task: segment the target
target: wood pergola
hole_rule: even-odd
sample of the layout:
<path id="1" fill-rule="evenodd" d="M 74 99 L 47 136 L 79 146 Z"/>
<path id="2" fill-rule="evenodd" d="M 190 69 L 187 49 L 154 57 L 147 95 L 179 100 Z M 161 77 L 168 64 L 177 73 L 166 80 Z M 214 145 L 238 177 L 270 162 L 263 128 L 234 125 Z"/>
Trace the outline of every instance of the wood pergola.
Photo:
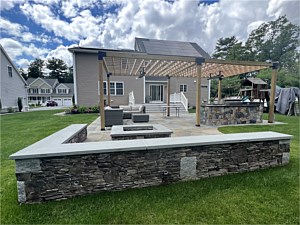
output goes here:
<path id="1" fill-rule="evenodd" d="M 228 77 L 269 68 L 273 68 L 271 94 L 270 99 L 269 122 L 274 123 L 274 105 L 276 80 L 278 67 L 278 63 L 255 62 L 249 61 L 230 61 L 226 60 L 210 59 L 199 57 L 171 56 L 169 55 L 158 55 L 122 50 L 102 50 L 98 52 L 99 68 L 99 80 L 100 92 L 104 94 L 103 79 L 104 75 L 107 76 L 108 82 L 110 75 L 127 76 L 140 76 L 141 72 L 145 72 L 146 76 L 175 77 L 194 77 L 196 80 L 197 89 L 196 94 L 196 126 L 200 126 L 201 89 L 201 78 L 208 78 L 213 74 L 218 74 L 221 70 L 223 77 Z M 101 130 L 105 130 L 104 99 L 104 95 L 100 94 L 100 104 L 101 126 Z M 170 91 L 168 90 L 167 104 L 170 104 Z M 109 88 L 110 85 L 106 85 L 108 89 L 107 93 L 110 93 Z M 110 95 L 108 95 L 108 102 L 110 102 Z M 168 87 L 170 82 L 168 78 Z"/>

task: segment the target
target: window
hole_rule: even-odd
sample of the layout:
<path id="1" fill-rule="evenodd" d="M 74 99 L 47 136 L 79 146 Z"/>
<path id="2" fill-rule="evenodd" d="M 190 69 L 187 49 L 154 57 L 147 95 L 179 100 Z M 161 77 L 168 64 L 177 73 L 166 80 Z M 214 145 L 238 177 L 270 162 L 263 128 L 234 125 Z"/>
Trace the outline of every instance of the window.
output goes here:
<path id="1" fill-rule="evenodd" d="M 110 94 L 114 96 L 117 96 L 124 95 L 124 83 L 122 82 L 110 82 Z M 107 81 L 104 81 L 103 86 L 104 84 L 104 95 L 107 95 Z M 98 86 L 98 95 L 99 93 L 99 84 Z"/>
<path id="2" fill-rule="evenodd" d="M 110 82 L 110 93 L 111 95 L 115 95 L 115 83 L 114 82 Z"/>
<path id="3" fill-rule="evenodd" d="M 120 82 L 116 82 L 116 95 L 123 95 L 124 94 L 124 90 L 123 83 Z"/>
<path id="4" fill-rule="evenodd" d="M 12 67 L 10 66 L 8 66 L 8 76 L 11 77 L 12 77 Z"/>
<path id="5" fill-rule="evenodd" d="M 106 81 L 103 83 L 104 87 L 104 95 L 107 95 L 107 84 L 106 86 L 107 82 Z M 98 95 L 99 93 L 99 81 L 98 83 Z"/>
<path id="6" fill-rule="evenodd" d="M 183 93 L 187 92 L 187 84 L 180 84 L 180 92 L 185 92 Z"/>
<path id="7" fill-rule="evenodd" d="M 38 94 L 38 88 L 29 88 L 28 91 L 28 93 L 33 94 Z"/>
<path id="8" fill-rule="evenodd" d="M 57 93 L 60 94 L 67 94 L 67 89 L 57 89 Z"/>
<path id="9" fill-rule="evenodd" d="M 41 89 L 41 93 L 44 94 L 46 94 L 44 93 L 50 94 L 50 89 Z"/>

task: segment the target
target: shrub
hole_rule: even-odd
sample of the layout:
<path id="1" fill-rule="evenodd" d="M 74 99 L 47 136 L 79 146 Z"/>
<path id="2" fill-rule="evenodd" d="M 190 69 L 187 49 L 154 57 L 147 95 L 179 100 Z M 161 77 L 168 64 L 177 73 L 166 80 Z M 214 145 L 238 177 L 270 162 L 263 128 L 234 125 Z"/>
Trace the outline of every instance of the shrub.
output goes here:
<path id="1" fill-rule="evenodd" d="M 11 107 L 8 107 L 7 110 L 8 113 L 13 113 L 14 111 L 15 110 Z"/>
<path id="2" fill-rule="evenodd" d="M 92 107 L 92 112 L 95 113 L 99 113 L 100 109 L 99 105 L 95 105 L 93 106 Z"/>
<path id="3" fill-rule="evenodd" d="M 21 112 L 23 108 L 23 106 L 22 97 L 18 97 L 17 101 L 19 112 Z"/>
<path id="4" fill-rule="evenodd" d="M 83 113 L 87 112 L 87 107 L 83 106 L 82 106 L 78 107 L 78 109 L 79 113 Z"/>

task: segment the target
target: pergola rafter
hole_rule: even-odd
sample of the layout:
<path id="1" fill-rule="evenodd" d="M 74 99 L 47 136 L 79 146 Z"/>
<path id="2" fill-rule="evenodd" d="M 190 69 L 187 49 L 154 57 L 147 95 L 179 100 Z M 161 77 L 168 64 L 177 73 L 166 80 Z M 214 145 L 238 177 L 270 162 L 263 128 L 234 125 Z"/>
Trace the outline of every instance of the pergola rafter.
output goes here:
<path id="1" fill-rule="evenodd" d="M 147 76 L 160 76 L 183 77 L 192 77 L 197 78 L 197 99 L 198 99 L 196 107 L 196 126 L 200 125 L 200 100 L 199 96 L 201 92 L 201 78 L 208 78 L 212 75 L 213 76 L 217 75 L 221 72 L 224 77 L 228 77 L 260 70 L 272 67 L 276 72 L 278 67 L 271 63 L 261 62 L 237 61 L 233 61 L 214 59 L 210 59 L 199 57 L 164 55 L 151 54 L 129 51 L 105 50 L 98 51 L 98 58 L 103 64 L 104 69 L 108 72 L 113 72 L 113 75 L 126 76 L 138 76 L 140 71 L 144 67 Z M 122 70 L 122 60 L 126 61 L 126 68 Z M 270 110 L 273 103 L 274 106 L 274 100 L 271 99 L 271 103 Z M 272 112 L 270 113 L 269 118 L 273 117 Z M 273 122 L 273 119 L 269 119 L 269 122 Z M 143 63 L 148 62 L 146 66 Z M 104 115 L 104 111 L 100 115 Z M 104 106 L 104 103 L 100 106 Z"/>

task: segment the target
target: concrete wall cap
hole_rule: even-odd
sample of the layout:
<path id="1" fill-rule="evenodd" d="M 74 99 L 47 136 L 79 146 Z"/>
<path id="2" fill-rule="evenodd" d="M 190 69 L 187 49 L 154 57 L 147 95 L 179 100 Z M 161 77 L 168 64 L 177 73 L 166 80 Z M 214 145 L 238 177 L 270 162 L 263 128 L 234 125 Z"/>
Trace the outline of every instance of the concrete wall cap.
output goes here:
<path id="1" fill-rule="evenodd" d="M 195 136 L 175 137 L 165 138 L 143 139 L 99 142 L 80 143 L 68 144 L 56 144 L 53 147 L 53 143 L 46 145 L 38 145 L 34 144 L 18 152 L 11 155 L 9 159 L 20 159 L 52 157 L 58 156 L 71 155 L 94 154 L 113 152 L 136 151 L 144 150 L 177 148 L 189 146 L 194 147 L 192 146 L 214 145 L 235 143 L 267 141 L 286 140 L 290 140 L 293 136 L 275 132 L 254 132 L 252 133 L 243 133 L 233 134 L 213 135 Z"/>

